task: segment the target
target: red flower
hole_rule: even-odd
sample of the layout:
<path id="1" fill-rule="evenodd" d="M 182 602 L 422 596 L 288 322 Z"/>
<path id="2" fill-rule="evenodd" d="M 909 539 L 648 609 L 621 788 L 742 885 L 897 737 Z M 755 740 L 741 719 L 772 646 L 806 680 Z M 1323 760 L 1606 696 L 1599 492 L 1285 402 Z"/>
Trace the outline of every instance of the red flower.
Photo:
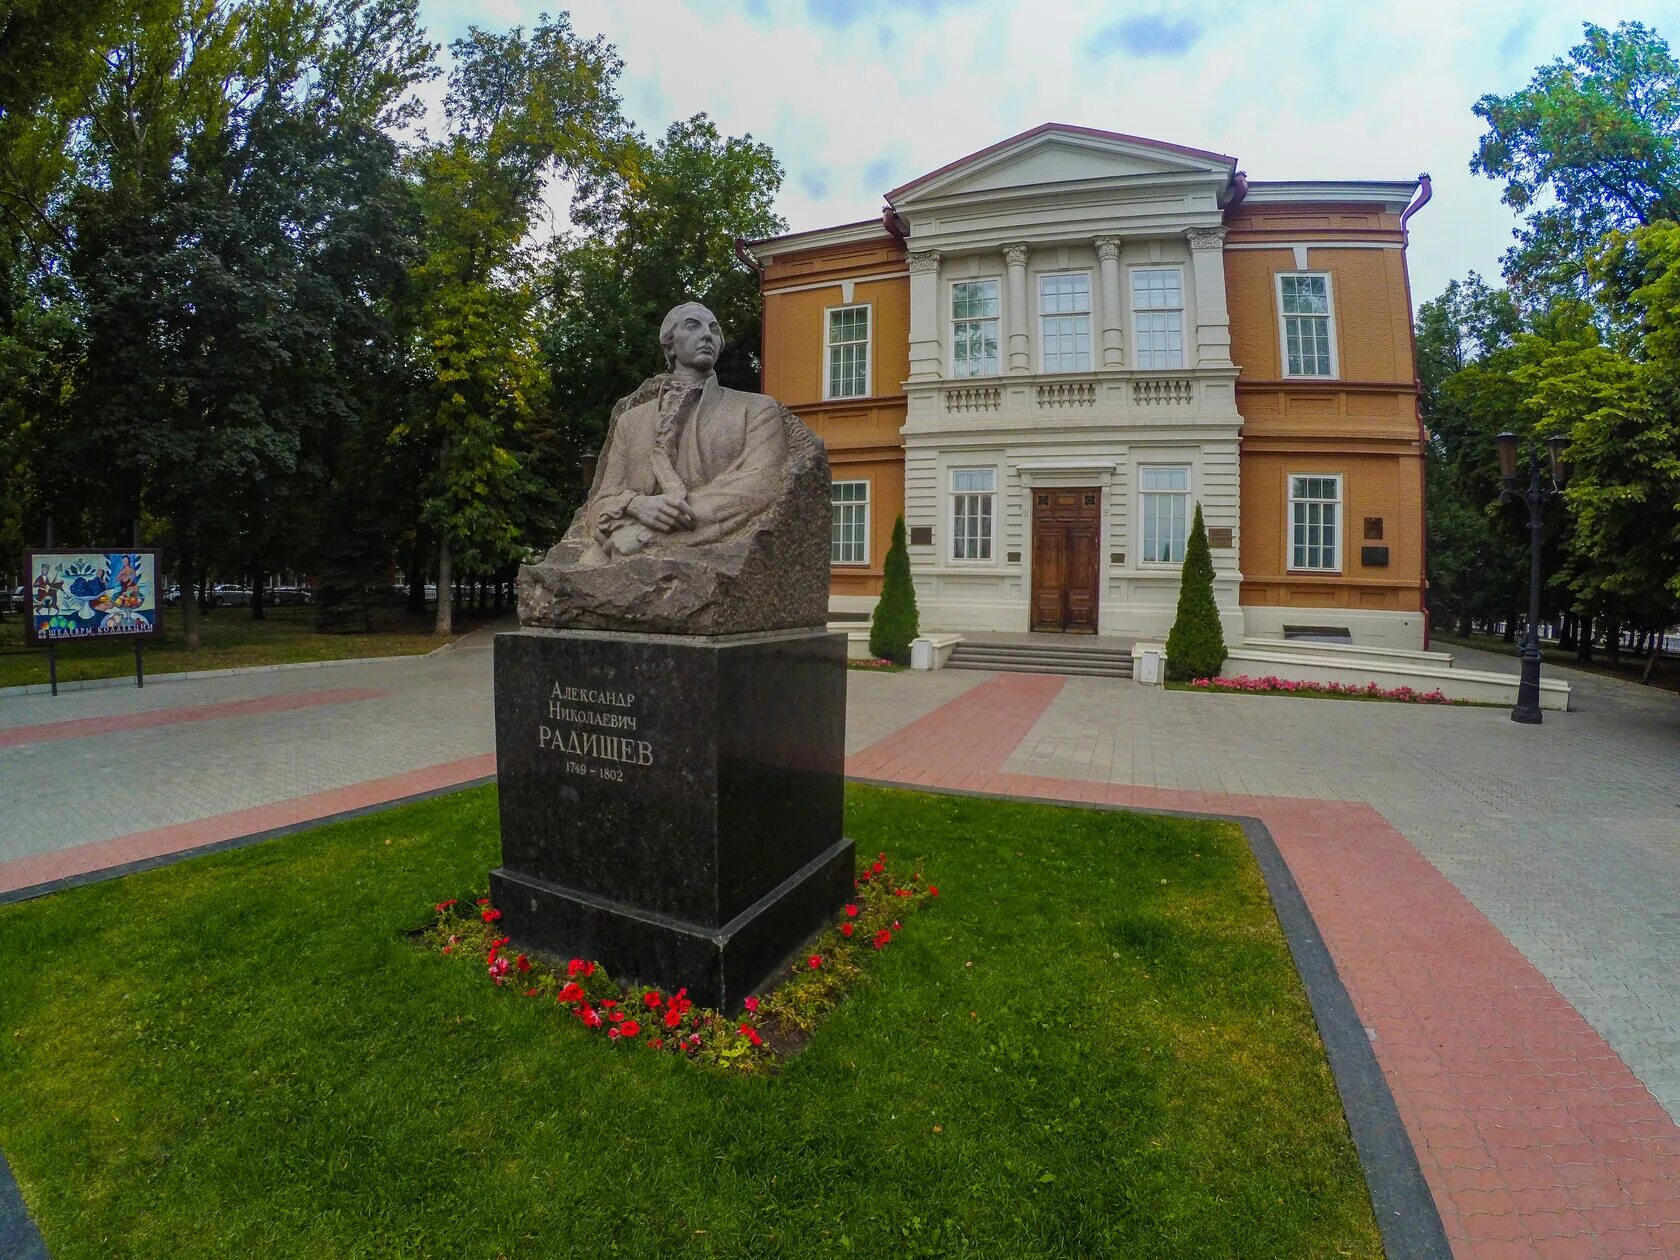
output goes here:
<path id="1" fill-rule="evenodd" d="M 654 1038 L 650 1040 L 649 1045 L 655 1049 L 662 1049 L 664 1045 L 664 1042 L 662 1038 Z"/>
<path id="2" fill-rule="evenodd" d="M 486 961 L 493 963 L 497 958 L 500 946 L 492 945 L 487 955 Z"/>
<path id="3" fill-rule="evenodd" d="M 585 993 L 582 987 L 574 982 L 569 982 L 558 992 L 557 1001 L 563 1003 L 574 1003 L 584 999 Z"/>
<path id="4" fill-rule="evenodd" d="M 878 950 L 883 949 L 892 939 L 891 932 L 886 929 L 882 929 L 876 932 L 873 942 L 874 948 Z"/>
<path id="5" fill-rule="evenodd" d="M 442 948 L 441 953 L 446 955 L 452 953 L 453 947 L 452 945 L 447 945 Z"/>
<path id="6" fill-rule="evenodd" d="M 499 983 L 503 981 L 509 968 L 508 960 L 504 958 L 497 958 L 490 963 L 487 969 L 489 974 Z"/>
<path id="7" fill-rule="evenodd" d="M 739 1028 L 739 1032 L 748 1038 L 749 1041 L 754 1047 L 762 1045 L 762 1037 L 757 1031 L 747 1024 L 742 1024 Z"/>
<path id="8" fill-rule="evenodd" d="M 656 1009 L 662 1005 L 662 1000 L 658 992 L 654 991 L 648 991 L 644 993 L 643 1000 L 645 1006 L 650 1010 Z"/>
<path id="9" fill-rule="evenodd" d="M 511 937 L 507 936 L 503 936 L 493 940 L 492 945 L 497 948 L 504 946 L 511 941 Z"/>
<path id="10" fill-rule="evenodd" d="M 587 1027 L 594 1028 L 600 1027 L 603 1022 L 599 1014 L 586 1003 L 578 1010 L 578 1016 Z"/>
<path id="11" fill-rule="evenodd" d="M 477 904 L 481 906 L 489 905 L 491 900 L 487 897 L 477 899 Z"/>
<path id="12" fill-rule="evenodd" d="M 809 968 L 813 970 L 820 968 L 823 962 L 821 955 L 812 955 L 808 960 Z"/>
<path id="13" fill-rule="evenodd" d="M 860 912 L 859 907 L 854 903 L 845 905 L 845 913 L 848 918 L 857 918 Z"/>
<path id="14" fill-rule="evenodd" d="M 592 961 L 574 958 L 568 962 L 568 975 L 574 977 L 581 975 L 588 977 L 594 973 L 595 966 Z"/>
<path id="15" fill-rule="evenodd" d="M 936 897 L 940 895 L 938 887 L 930 885 L 927 891 L 929 896 Z"/>
<path id="16" fill-rule="evenodd" d="M 487 923 L 492 923 L 498 921 L 502 918 L 502 912 L 498 909 L 491 908 L 484 910 L 481 914 L 482 920 Z"/>
<path id="17" fill-rule="evenodd" d="M 877 875 L 883 872 L 885 868 L 883 863 L 878 861 L 871 865 L 871 873 Z"/>
<path id="18" fill-rule="evenodd" d="M 634 1037 L 638 1035 L 640 1031 L 640 1027 L 637 1021 L 626 1019 L 620 1026 L 620 1030 L 625 1037 Z"/>
<path id="19" fill-rule="evenodd" d="M 540 990 L 534 987 L 526 990 L 524 995 L 528 997 L 538 995 Z"/>
<path id="20" fill-rule="evenodd" d="M 862 872 L 854 882 L 855 886 L 862 882 L 868 882 L 870 878 L 870 872 Z"/>
<path id="21" fill-rule="evenodd" d="M 674 1006 L 667 1009 L 664 1019 L 665 1027 L 675 1029 L 680 1025 L 682 1018 L 682 1014 L 680 1010 Z"/>
<path id="22" fill-rule="evenodd" d="M 615 1026 L 608 1030 L 609 1038 L 615 1040 L 621 1037 L 621 1031 L 619 1027 Z"/>
<path id="23" fill-rule="evenodd" d="M 846 922 L 841 925 L 840 929 L 843 936 L 849 938 L 853 935 L 854 926 L 851 922 Z"/>
<path id="24" fill-rule="evenodd" d="M 615 1023 L 619 1023 L 623 1022 L 625 1017 L 623 1013 L 615 1010 L 608 1015 L 608 1019 Z"/>
<path id="25" fill-rule="evenodd" d="M 515 965 L 520 973 L 527 973 L 531 968 L 531 963 L 525 955 L 519 954 L 516 960 Z"/>
<path id="26" fill-rule="evenodd" d="M 437 912 L 442 913 L 457 904 L 456 899 L 450 899 L 436 904 L 434 908 Z"/>
<path id="27" fill-rule="evenodd" d="M 602 1000 L 601 1006 L 608 1008 L 616 1007 L 618 1004 L 617 1000 L 612 999 Z"/>
<path id="28" fill-rule="evenodd" d="M 755 996 L 749 996 L 744 1001 L 743 1006 L 749 1012 L 756 1012 L 759 1007 L 759 999 Z"/>

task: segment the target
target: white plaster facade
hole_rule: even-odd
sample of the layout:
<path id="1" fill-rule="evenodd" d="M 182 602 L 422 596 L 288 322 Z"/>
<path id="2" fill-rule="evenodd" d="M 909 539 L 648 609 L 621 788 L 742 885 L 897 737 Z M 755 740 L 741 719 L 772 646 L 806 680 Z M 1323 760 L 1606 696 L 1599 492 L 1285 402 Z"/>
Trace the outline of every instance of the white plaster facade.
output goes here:
<path id="1" fill-rule="evenodd" d="M 910 375 L 905 384 L 905 515 L 921 622 L 929 629 L 1023 631 L 1031 624 L 1033 491 L 1047 487 L 1093 487 L 1101 490 L 1097 633 L 1128 638 L 1165 636 L 1174 618 L 1181 564 L 1150 564 L 1142 557 L 1140 471 L 1155 465 L 1189 469 L 1188 501 L 1201 504 L 1209 531 L 1230 530 L 1231 546 L 1214 548 L 1215 590 L 1228 642 L 1242 639 L 1238 450 L 1240 435 L 1225 288 L 1222 211 L 1234 193 L 1234 158 L 1077 128 L 1052 127 L 1006 142 L 896 190 L 887 197 L 905 229 L 910 259 Z M 1088 370 L 1045 372 L 1039 308 L 1041 276 L 1082 274 L 1089 278 Z M 1131 276 L 1137 269 L 1177 271 L 1181 298 L 1181 367 L 1139 367 Z M 996 374 L 958 376 L 954 364 L 952 286 L 972 279 L 998 281 Z M 955 471 L 986 469 L 996 476 L 990 558 L 955 557 Z"/>

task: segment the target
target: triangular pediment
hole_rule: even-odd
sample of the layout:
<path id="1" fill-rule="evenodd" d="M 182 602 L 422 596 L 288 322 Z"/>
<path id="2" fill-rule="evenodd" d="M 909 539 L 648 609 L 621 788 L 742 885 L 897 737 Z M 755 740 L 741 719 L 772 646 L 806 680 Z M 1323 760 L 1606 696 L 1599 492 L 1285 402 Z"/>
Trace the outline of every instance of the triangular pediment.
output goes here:
<path id="1" fill-rule="evenodd" d="M 1017 136 L 943 167 L 888 193 L 888 200 L 898 207 L 936 198 L 993 193 L 1055 185 L 1092 184 L 1111 181 L 1144 182 L 1151 179 L 1202 175 L 1214 179 L 1230 178 L 1236 161 L 1224 155 L 1133 136 L 1051 124 Z"/>

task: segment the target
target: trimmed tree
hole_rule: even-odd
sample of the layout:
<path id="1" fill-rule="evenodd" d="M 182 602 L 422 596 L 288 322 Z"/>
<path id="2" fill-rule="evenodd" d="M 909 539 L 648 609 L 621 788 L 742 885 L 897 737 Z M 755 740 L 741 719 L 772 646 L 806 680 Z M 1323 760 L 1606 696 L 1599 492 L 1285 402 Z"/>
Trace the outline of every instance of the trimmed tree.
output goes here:
<path id="1" fill-rule="evenodd" d="M 1218 676 L 1226 656 L 1221 623 L 1213 592 L 1214 572 L 1200 502 L 1195 507 L 1190 535 L 1187 543 L 1175 621 L 1166 643 L 1168 678 L 1177 681 Z"/>
<path id="2" fill-rule="evenodd" d="M 900 515 L 896 521 L 890 547 L 885 560 L 883 590 L 872 617 L 869 644 L 870 652 L 874 657 L 891 660 L 899 664 L 908 664 L 911 642 L 918 634 L 919 620 L 909 565 L 904 517 Z"/>

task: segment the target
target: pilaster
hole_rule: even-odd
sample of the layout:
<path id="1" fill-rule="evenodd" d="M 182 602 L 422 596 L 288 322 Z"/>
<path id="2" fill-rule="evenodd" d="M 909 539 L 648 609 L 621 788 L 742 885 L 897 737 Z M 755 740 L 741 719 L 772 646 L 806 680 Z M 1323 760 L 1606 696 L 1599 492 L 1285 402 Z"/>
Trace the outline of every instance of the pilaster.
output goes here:
<path id="1" fill-rule="evenodd" d="M 1008 320 L 1008 373 L 1023 374 L 1031 371 L 1031 356 L 1028 327 L 1027 274 L 1028 246 L 1018 243 L 1004 246 L 1002 251 L 1006 265 L 1006 280 Z"/>
<path id="2" fill-rule="evenodd" d="M 943 374 L 944 355 L 941 334 L 940 265 L 941 253 L 935 249 L 910 253 L 908 257 L 910 291 L 909 380 L 938 380 Z"/>
<path id="3" fill-rule="evenodd" d="M 1120 240 L 1116 237 L 1098 237 L 1093 240 L 1099 262 L 1099 290 L 1101 330 L 1101 347 L 1100 364 L 1103 369 L 1117 369 L 1123 367 L 1124 347 L 1124 309 L 1122 300 L 1120 266 Z"/>
<path id="4" fill-rule="evenodd" d="M 1222 227 L 1188 229 L 1185 234 L 1191 250 L 1193 279 L 1196 302 L 1196 367 L 1230 366 L 1230 335 L 1223 256 L 1226 229 Z"/>

